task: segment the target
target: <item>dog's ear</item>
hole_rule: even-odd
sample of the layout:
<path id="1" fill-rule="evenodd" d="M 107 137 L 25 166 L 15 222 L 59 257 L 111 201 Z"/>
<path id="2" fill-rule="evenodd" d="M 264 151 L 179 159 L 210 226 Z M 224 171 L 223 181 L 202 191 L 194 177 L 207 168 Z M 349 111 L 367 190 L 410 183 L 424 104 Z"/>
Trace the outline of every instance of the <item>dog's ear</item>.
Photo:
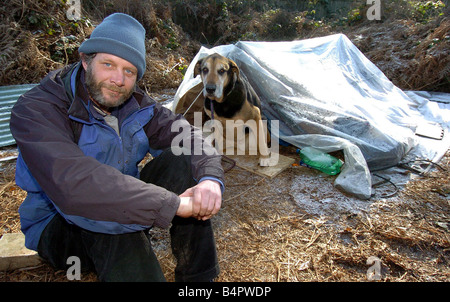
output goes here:
<path id="1" fill-rule="evenodd" d="M 196 64 L 194 70 L 194 78 L 201 73 L 201 67 L 203 60 L 201 59 L 199 59 Z"/>
<path id="2" fill-rule="evenodd" d="M 228 58 L 230 69 L 228 69 L 232 72 L 233 76 L 233 81 L 236 82 L 239 78 L 239 67 L 237 65 L 233 60 L 229 59 Z"/>

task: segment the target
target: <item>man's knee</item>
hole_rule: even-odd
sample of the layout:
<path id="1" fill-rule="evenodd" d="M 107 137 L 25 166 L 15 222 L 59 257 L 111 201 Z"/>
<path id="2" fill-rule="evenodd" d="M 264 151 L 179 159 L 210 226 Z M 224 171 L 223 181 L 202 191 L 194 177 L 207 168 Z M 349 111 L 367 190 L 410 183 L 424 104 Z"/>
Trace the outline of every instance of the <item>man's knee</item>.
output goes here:
<path id="1" fill-rule="evenodd" d="M 191 167 L 191 157 L 188 155 L 174 155 L 170 149 L 166 149 L 165 151 L 145 165 L 140 174 L 140 179 L 145 182 L 154 184 L 165 188 L 175 193 L 180 194 L 190 187 L 196 184 L 196 183 L 192 176 Z"/>

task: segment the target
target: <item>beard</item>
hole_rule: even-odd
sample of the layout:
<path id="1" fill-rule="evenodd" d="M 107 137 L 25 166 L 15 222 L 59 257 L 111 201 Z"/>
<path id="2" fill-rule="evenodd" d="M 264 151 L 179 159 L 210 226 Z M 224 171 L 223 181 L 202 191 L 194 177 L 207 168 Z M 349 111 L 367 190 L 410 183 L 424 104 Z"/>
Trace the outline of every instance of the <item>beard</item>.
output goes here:
<path id="1" fill-rule="evenodd" d="M 119 106 L 123 104 L 133 93 L 134 89 L 127 90 L 126 88 L 123 88 L 113 84 L 107 84 L 103 82 L 97 82 L 91 66 L 89 63 L 86 72 L 86 76 L 85 81 L 87 89 L 91 98 L 98 103 L 103 106 L 107 108 L 111 108 Z M 109 96 L 102 92 L 102 88 L 106 88 L 106 89 L 111 91 L 111 94 L 118 94 L 118 97 Z"/>

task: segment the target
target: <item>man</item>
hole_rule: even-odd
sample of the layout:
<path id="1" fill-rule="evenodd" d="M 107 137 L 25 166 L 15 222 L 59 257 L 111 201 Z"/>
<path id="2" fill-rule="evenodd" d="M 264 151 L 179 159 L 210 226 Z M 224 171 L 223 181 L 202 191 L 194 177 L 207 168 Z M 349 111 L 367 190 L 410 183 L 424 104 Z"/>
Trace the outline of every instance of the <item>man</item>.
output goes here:
<path id="1" fill-rule="evenodd" d="M 172 251 L 178 262 L 175 271 L 176 281 L 207 281 L 216 277 L 219 271 L 213 234 L 210 219 L 220 210 L 223 185 L 223 171 L 220 157 L 210 145 L 206 144 L 193 128 L 189 131 L 192 142 L 203 143 L 202 155 L 176 156 L 170 150 L 172 138 L 186 132 L 180 130 L 191 126 L 181 117 L 156 103 L 135 85 L 145 72 L 145 30 L 137 20 L 125 14 L 117 13 L 107 17 L 80 47 L 81 62 L 49 73 L 39 85 L 22 96 L 12 110 L 10 128 L 20 151 L 16 171 L 16 183 L 28 193 L 19 210 L 26 246 L 35 251 L 57 269 L 68 269 L 67 259 L 71 256 L 79 257 L 82 269 L 95 270 L 100 281 L 165 281 L 164 275 L 151 248 L 148 230 L 154 226 L 170 229 Z M 156 156 L 139 172 L 138 165 L 149 152 Z"/>

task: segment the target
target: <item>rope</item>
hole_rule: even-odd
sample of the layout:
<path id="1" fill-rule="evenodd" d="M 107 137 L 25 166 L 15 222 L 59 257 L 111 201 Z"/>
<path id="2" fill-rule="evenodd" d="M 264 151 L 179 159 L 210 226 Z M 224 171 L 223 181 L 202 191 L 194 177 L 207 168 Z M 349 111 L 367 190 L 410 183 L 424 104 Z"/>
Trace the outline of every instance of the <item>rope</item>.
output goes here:
<path id="1" fill-rule="evenodd" d="M 201 94 L 202 93 L 202 89 L 197 96 L 187 109 L 183 114 L 184 117 L 186 114 L 197 100 Z"/>

